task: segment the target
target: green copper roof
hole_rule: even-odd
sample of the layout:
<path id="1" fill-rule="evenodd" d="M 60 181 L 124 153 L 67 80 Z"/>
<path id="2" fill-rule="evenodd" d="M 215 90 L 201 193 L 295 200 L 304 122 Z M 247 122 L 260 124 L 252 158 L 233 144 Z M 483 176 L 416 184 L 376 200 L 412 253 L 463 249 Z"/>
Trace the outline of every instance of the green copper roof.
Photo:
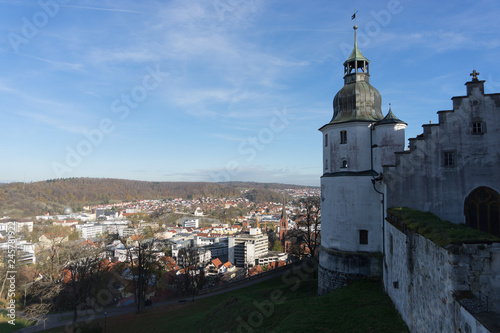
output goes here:
<path id="1" fill-rule="evenodd" d="M 365 57 L 363 55 L 359 49 L 358 50 L 357 45 L 355 45 L 355 46 L 351 53 L 349 57 L 344 63 L 344 65 L 350 62 L 357 60 L 360 61 L 358 60 L 369 62 L 369 60 Z"/>
<path id="2" fill-rule="evenodd" d="M 357 46 L 357 27 L 355 24 L 354 29 L 354 48 L 349 57 L 344 64 L 344 85 L 335 96 L 333 102 L 334 113 L 332 119 L 329 124 L 334 124 L 357 121 L 368 122 L 377 122 L 385 119 L 381 110 L 381 96 L 377 89 L 370 85 L 369 80 L 368 65 L 369 61 L 363 55 Z"/>
<path id="3" fill-rule="evenodd" d="M 366 82 L 353 82 L 344 86 L 336 95 L 333 102 L 334 114 L 330 123 L 337 123 L 355 121 L 367 121 L 374 122 L 382 120 L 384 118 L 381 110 L 381 94 L 372 86 Z"/>
<path id="4" fill-rule="evenodd" d="M 390 107 L 387 115 L 381 120 L 376 123 L 376 125 L 386 124 L 401 123 L 407 124 L 395 116 L 392 111 Z"/>
<path id="5" fill-rule="evenodd" d="M 355 32 L 354 39 L 354 47 L 350 55 L 346 61 L 344 62 L 344 66 L 345 65 L 350 62 L 352 62 L 356 60 L 359 60 L 369 62 L 369 60 L 365 57 L 363 55 L 359 49 L 358 50 L 357 41 L 357 30 L 358 28 L 356 24 L 353 28 L 354 28 L 354 34 Z"/>

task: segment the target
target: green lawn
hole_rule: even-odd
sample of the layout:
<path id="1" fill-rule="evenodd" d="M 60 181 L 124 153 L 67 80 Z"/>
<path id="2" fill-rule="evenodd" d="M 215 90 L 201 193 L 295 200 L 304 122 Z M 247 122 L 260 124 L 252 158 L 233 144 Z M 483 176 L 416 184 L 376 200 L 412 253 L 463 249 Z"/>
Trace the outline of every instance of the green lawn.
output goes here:
<path id="1" fill-rule="evenodd" d="M 443 246 L 449 244 L 453 244 L 489 242 L 499 242 L 500 238 L 493 235 L 467 226 L 463 224 L 458 224 L 447 221 L 443 221 L 433 213 L 421 211 L 404 207 L 388 208 L 389 219 L 394 218 L 411 230 L 429 239 L 439 246 Z M 391 222 L 395 227 L 400 228 L 397 223 Z"/>
<path id="2" fill-rule="evenodd" d="M 385 332 L 408 332 L 407 328 L 395 309 L 389 297 L 383 292 L 380 281 L 360 280 L 351 285 L 324 296 L 317 296 L 317 279 L 301 279 L 289 274 L 284 280 L 280 277 L 232 292 L 188 303 L 149 309 L 146 313 L 139 315 L 133 314 L 107 318 L 107 332 L 233 332 Z M 97 326 L 103 327 L 103 320 L 93 323 Z M 51 330 L 51 332 L 58 332 L 61 330 Z"/>

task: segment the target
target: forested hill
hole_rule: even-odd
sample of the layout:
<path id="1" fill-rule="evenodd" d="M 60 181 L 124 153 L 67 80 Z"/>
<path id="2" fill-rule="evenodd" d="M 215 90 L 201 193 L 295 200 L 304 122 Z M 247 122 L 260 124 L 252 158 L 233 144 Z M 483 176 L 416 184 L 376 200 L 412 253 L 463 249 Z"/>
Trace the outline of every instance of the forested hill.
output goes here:
<path id="1" fill-rule="evenodd" d="M 149 199 L 192 198 L 210 197 L 214 198 L 229 197 L 237 197 L 241 195 L 240 189 L 257 189 L 259 195 L 254 191 L 251 199 L 257 199 L 264 198 L 279 201 L 280 194 L 270 190 L 274 188 L 280 188 L 283 184 L 268 184 L 235 182 L 227 183 L 192 182 L 155 182 L 114 179 L 82 178 L 70 178 L 28 183 L 18 183 L 0 184 L 0 216 L 5 215 L 13 217 L 25 217 L 40 215 L 44 212 L 49 212 L 53 214 L 62 213 L 64 206 L 69 206 L 75 209 L 87 205 Z M 295 187 L 291 184 L 288 188 Z"/>

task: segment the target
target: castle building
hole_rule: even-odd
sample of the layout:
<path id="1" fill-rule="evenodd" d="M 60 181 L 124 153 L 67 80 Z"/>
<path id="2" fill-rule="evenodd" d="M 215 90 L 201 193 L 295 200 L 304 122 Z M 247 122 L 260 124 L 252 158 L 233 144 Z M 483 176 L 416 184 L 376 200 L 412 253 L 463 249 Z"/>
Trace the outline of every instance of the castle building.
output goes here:
<path id="1" fill-rule="evenodd" d="M 466 96 L 453 97 L 453 110 L 438 111 L 439 123 L 423 125 L 423 134 L 409 140 L 409 150 L 396 153 L 396 164 L 384 166 L 384 182 L 388 188 L 388 207 L 408 207 L 432 212 L 442 219 L 465 224 L 500 237 L 500 97 L 500 93 L 484 94 L 484 81 L 477 79 L 478 73 L 474 70 L 471 74 L 472 80 L 466 83 Z"/>
<path id="2" fill-rule="evenodd" d="M 484 94 L 484 82 L 476 77 L 480 74 L 474 70 L 471 74 L 472 80 L 466 83 L 466 95 L 452 98 L 453 106 L 451 110 L 438 111 L 439 123 L 423 125 L 423 133 L 409 140 L 409 147 L 405 151 L 405 129 L 407 125 L 396 117 L 390 108 L 384 118 L 380 93 L 370 84 L 369 62 L 357 47 L 356 29 L 354 25 L 354 49 L 344 64 L 344 85 L 333 99 L 333 119 L 320 129 L 323 136 L 323 174 L 321 178 L 321 196 L 322 230 L 318 272 L 318 294 L 325 294 L 361 276 L 381 276 L 384 288 L 412 332 L 500 332 L 500 243 L 494 237 L 455 241 L 441 245 L 424 235 L 425 231 L 411 229 L 395 216 L 396 207 L 406 207 L 436 214 L 431 218 L 465 225 L 500 237 L 500 93 Z"/>
<path id="3" fill-rule="evenodd" d="M 324 294 L 344 284 L 350 277 L 359 275 L 380 276 L 383 245 L 383 235 L 384 203 L 383 186 L 377 177 L 381 175 L 383 164 L 395 164 L 394 152 L 403 150 L 405 138 L 404 130 L 407 124 L 397 118 L 390 109 L 384 118 L 381 108 L 382 102 L 380 93 L 370 83 L 369 62 L 357 47 L 356 24 L 354 30 L 354 49 L 344 64 L 344 85 L 333 99 L 333 116 L 330 122 L 319 129 L 323 135 L 323 174 L 321 178 L 322 239 L 319 262 L 319 293 Z"/>

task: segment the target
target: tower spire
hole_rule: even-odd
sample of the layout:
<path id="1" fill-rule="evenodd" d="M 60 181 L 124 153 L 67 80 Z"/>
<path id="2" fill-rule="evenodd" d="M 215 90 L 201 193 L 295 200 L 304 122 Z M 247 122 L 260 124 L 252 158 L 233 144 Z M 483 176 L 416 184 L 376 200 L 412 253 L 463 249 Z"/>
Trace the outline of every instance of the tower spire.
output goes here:
<path id="1" fill-rule="evenodd" d="M 356 25 L 353 26 L 354 32 L 354 48 L 357 50 L 358 49 L 357 44 L 357 32 L 358 26 Z"/>
<path id="2" fill-rule="evenodd" d="M 334 113 L 331 123 L 336 123 L 356 120 L 367 121 L 377 121 L 384 118 L 381 109 L 381 97 L 379 92 L 369 84 L 370 74 L 369 65 L 370 61 L 364 56 L 358 48 L 357 39 L 357 31 L 358 27 L 355 21 L 354 30 L 354 47 L 351 53 L 344 63 L 344 86 L 336 95 L 333 102 Z M 357 10 L 352 16 L 352 20 L 356 19 Z"/>
<path id="3" fill-rule="evenodd" d="M 356 50 L 357 48 L 357 28 L 358 30 L 356 14 L 358 12 L 355 8 L 355 10 L 354 14 L 353 14 L 351 19 L 354 19 L 355 22 L 354 23 L 353 30 L 354 28 L 354 46 Z"/>

